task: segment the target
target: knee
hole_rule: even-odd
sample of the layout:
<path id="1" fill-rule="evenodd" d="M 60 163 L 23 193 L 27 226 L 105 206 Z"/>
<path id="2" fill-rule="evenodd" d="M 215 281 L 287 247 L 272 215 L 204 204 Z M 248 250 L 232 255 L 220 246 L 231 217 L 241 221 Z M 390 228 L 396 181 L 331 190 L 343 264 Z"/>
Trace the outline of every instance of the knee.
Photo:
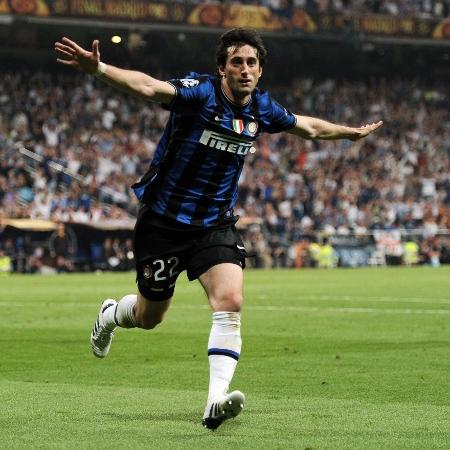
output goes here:
<path id="1" fill-rule="evenodd" d="M 243 297 L 241 293 L 237 292 L 227 292 L 215 298 L 212 304 L 216 306 L 214 309 L 217 311 L 240 312 L 243 302 Z"/>
<path id="2" fill-rule="evenodd" d="M 142 329 L 149 330 L 154 328 L 163 321 L 163 317 L 159 316 L 142 316 L 142 315 L 135 318 L 137 327 Z"/>

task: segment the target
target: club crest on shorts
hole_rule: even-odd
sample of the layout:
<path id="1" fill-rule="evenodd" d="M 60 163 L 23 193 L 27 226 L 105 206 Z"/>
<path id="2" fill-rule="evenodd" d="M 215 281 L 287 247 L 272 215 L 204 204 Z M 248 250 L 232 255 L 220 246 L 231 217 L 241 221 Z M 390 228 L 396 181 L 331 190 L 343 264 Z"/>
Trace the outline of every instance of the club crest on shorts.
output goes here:
<path id="1" fill-rule="evenodd" d="M 143 268 L 143 277 L 146 279 L 150 279 L 152 275 L 152 270 L 150 265 L 145 265 Z"/>
<path id="2" fill-rule="evenodd" d="M 253 136 L 255 135 L 258 129 L 258 125 L 257 122 L 249 122 L 247 125 L 247 133 Z"/>
<path id="3" fill-rule="evenodd" d="M 233 128 L 235 132 L 241 134 L 244 130 L 244 123 L 242 119 L 233 119 Z"/>

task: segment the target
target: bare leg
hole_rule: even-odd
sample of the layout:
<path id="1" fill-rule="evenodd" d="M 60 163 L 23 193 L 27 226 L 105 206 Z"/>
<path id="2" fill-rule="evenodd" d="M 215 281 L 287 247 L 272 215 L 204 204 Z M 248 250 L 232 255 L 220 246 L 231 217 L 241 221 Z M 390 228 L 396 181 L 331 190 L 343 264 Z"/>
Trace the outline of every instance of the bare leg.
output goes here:
<path id="1" fill-rule="evenodd" d="M 161 301 L 152 301 L 144 297 L 142 294 L 138 293 L 137 295 L 126 295 L 113 307 L 108 309 L 103 313 L 103 317 L 106 327 L 112 330 L 117 326 L 124 328 L 133 328 L 152 329 L 158 324 L 162 322 L 163 318 L 171 303 L 171 298 Z"/>
<path id="2" fill-rule="evenodd" d="M 240 312 L 243 302 L 243 271 L 241 267 L 235 264 L 229 263 L 223 263 L 212 267 L 198 278 L 203 287 L 208 297 L 211 307 L 214 312 L 221 311 Z"/>
<path id="3" fill-rule="evenodd" d="M 152 329 L 163 320 L 164 315 L 170 305 L 171 299 L 160 301 L 151 301 L 140 295 L 125 295 L 118 303 L 114 300 L 110 299 L 105 300 L 102 304 L 91 334 L 91 347 L 95 356 L 103 358 L 108 355 L 116 327 L 127 328 L 133 328 Z"/>
<path id="4" fill-rule="evenodd" d="M 162 321 L 166 312 L 170 306 L 171 302 L 171 298 L 161 301 L 152 301 L 144 297 L 142 294 L 138 293 L 137 298 L 136 304 L 134 310 L 135 319 L 137 327 L 145 329 L 152 329 Z"/>

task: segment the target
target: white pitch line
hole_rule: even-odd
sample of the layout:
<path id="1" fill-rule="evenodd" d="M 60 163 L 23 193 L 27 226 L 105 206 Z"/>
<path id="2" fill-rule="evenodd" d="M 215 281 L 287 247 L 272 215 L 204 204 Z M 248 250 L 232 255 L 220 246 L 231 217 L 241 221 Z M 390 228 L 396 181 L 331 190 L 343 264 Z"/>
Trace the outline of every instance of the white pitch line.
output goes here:
<path id="1" fill-rule="evenodd" d="M 450 315 L 450 310 L 440 309 L 422 309 L 378 308 L 348 307 L 320 307 L 298 306 L 282 306 L 246 305 L 245 310 L 264 311 L 287 312 L 317 312 L 321 313 L 325 312 L 342 313 L 354 313 L 377 314 L 393 314 L 416 315 Z M 211 308 L 207 305 L 195 305 L 175 304 L 171 308 L 180 309 L 201 309 L 208 310 Z M 18 302 L 0 302 L 0 306 L 9 307 L 22 307 L 29 306 L 29 304 Z M 79 308 L 84 306 L 90 308 L 91 304 L 84 304 L 69 302 L 64 302 L 61 306 L 66 307 L 71 305 L 75 305 Z"/>
<path id="2" fill-rule="evenodd" d="M 324 312 L 347 313 L 385 314 L 426 315 L 450 315 L 450 310 L 434 309 L 399 309 L 369 308 L 337 307 L 338 308 L 327 307 L 323 308 L 319 307 L 287 306 L 282 307 L 276 306 L 251 306 L 245 306 L 245 310 L 264 311 L 287 312 Z M 209 309 L 209 306 L 205 305 L 174 305 L 174 308 L 183 309 Z"/>
<path id="3" fill-rule="evenodd" d="M 375 297 L 355 296 L 351 296 L 305 295 L 298 296 L 298 301 L 306 300 L 329 301 L 337 301 L 372 302 L 405 303 L 450 304 L 450 299 L 436 298 L 421 298 L 417 297 L 413 298 L 387 297 Z M 8 302 L 0 301 L 0 306 L 14 306 L 29 307 L 31 303 L 19 302 Z M 80 302 L 72 302 L 64 301 L 64 306 L 81 306 Z M 262 300 L 269 298 L 271 296 L 265 295 L 257 295 L 256 298 Z M 46 304 L 50 303 L 47 300 L 43 301 L 35 301 L 34 305 L 45 303 Z"/>
<path id="4" fill-rule="evenodd" d="M 366 301 L 400 303 L 425 303 L 446 304 L 450 304 L 450 299 L 438 298 L 426 298 L 414 297 L 410 298 L 394 297 L 377 297 L 355 296 L 334 296 L 322 295 L 318 296 L 312 295 L 300 295 L 298 300 L 305 300 L 303 299 L 325 301 L 331 300 L 340 301 Z M 258 296 L 258 298 L 267 298 L 267 296 Z"/>

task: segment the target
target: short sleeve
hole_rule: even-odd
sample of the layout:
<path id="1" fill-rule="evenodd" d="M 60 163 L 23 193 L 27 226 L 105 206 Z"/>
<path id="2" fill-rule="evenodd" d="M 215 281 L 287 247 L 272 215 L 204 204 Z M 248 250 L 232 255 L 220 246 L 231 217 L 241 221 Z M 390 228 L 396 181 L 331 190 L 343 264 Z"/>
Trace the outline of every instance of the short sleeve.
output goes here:
<path id="1" fill-rule="evenodd" d="M 288 130 L 294 128 L 296 124 L 296 118 L 294 114 L 293 114 L 274 100 L 271 100 L 272 114 L 271 120 L 269 126 L 265 129 L 269 133 L 276 133 Z"/>
<path id="2" fill-rule="evenodd" d="M 201 75 L 197 77 L 167 80 L 169 81 L 167 82 L 174 86 L 176 90 L 176 94 L 170 105 L 163 105 L 169 110 L 177 113 L 188 114 L 197 112 L 203 105 L 209 96 L 212 88 L 211 84 L 208 77 L 202 76 Z"/>

